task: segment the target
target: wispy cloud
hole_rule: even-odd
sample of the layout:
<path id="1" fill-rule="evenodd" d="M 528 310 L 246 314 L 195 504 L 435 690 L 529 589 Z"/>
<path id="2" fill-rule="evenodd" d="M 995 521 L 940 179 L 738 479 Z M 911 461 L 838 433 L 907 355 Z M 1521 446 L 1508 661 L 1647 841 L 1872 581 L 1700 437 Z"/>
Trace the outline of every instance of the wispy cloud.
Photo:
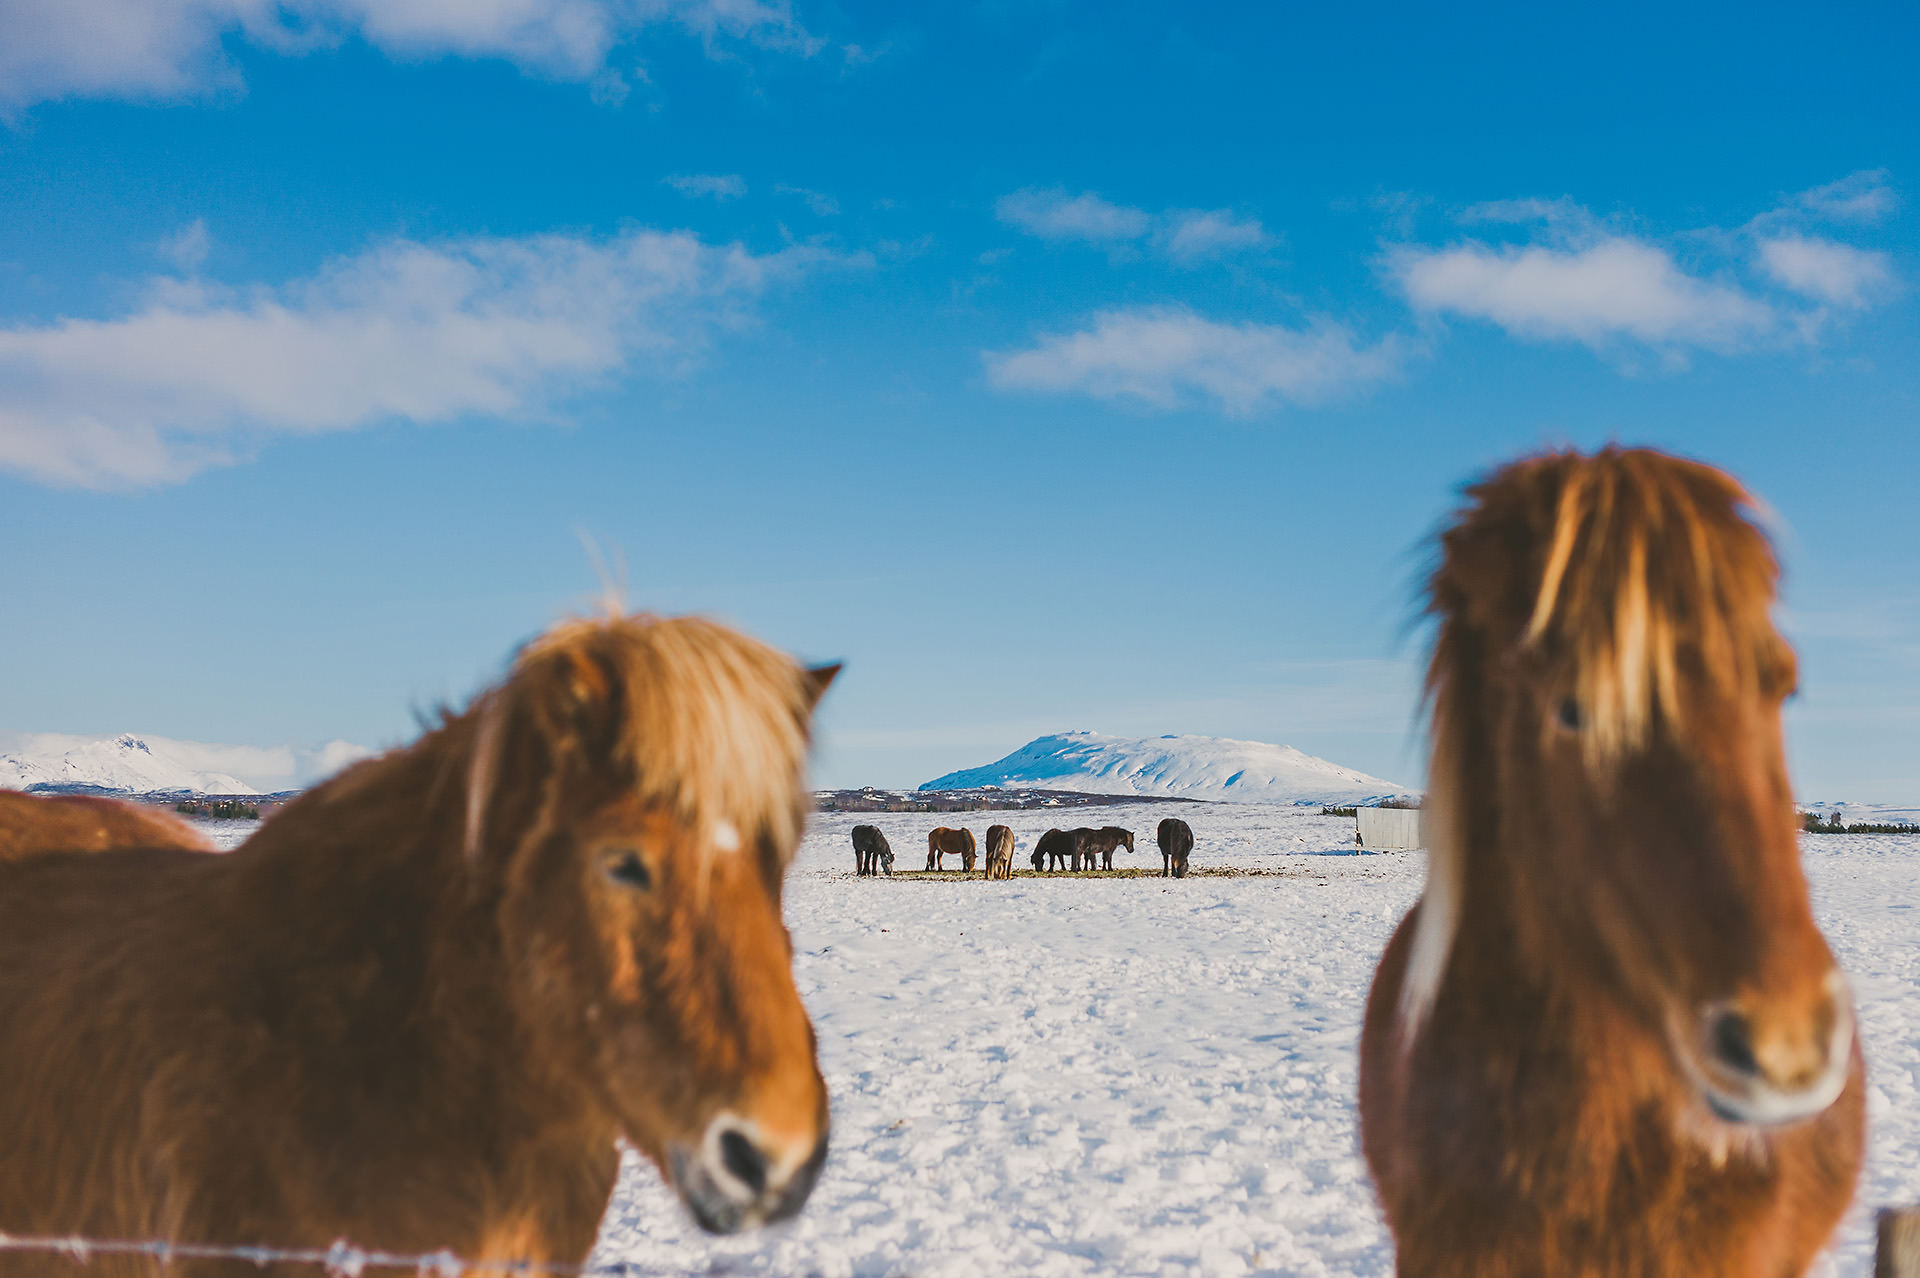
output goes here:
<path id="1" fill-rule="evenodd" d="M 1145 240 L 1178 265 L 1189 266 L 1202 261 L 1266 247 L 1273 241 L 1257 219 L 1245 218 L 1229 210 L 1172 210 L 1156 215 L 1136 207 L 1113 204 L 1092 191 L 1071 196 L 1064 188 L 1026 188 L 1003 197 L 996 204 L 998 220 L 1039 238 L 1059 242 L 1079 242 L 1113 250 Z"/>
<path id="2" fill-rule="evenodd" d="M 999 199 L 995 211 L 1001 221 L 1041 238 L 1109 245 L 1144 237 L 1152 227 L 1152 218 L 1140 209 L 1113 204 L 1091 192 L 1070 197 L 1064 189 L 1022 189 Z"/>
<path id="3" fill-rule="evenodd" d="M 499 58 L 536 74 L 596 84 L 596 95 L 615 101 L 625 93 L 609 91 L 608 53 L 645 27 L 669 23 L 710 44 L 723 37 L 812 55 L 823 43 L 800 26 L 787 0 L 494 0 L 488 3 L 449 3 L 444 0 L 10 0 L 0 6 L 0 109 L 13 111 L 43 100 L 82 96 L 174 101 L 240 85 L 239 74 L 223 53 L 222 42 L 233 36 L 282 54 L 299 54 L 357 37 L 395 57 Z"/>
<path id="4" fill-rule="evenodd" d="M 663 184 L 670 186 L 689 198 L 711 198 L 722 201 L 739 198 L 747 192 L 747 184 L 740 175 L 685 174 L 669 176 L 662 179 Z"/>
<path id="5" fill-rule="evenodd" d="M 830 216 L 838 214 L 840 207 L 838 201 L 831 196 L 807 188 L 795 186 L 784 183 L 778 183 L 775 190 L 779 193 L 794 196 L 806 204 L 812 212 L 818 216 Z"/>
<path id="6" fill-rule="evenodd" d="M 1851 246 L 1805 229 L 1823 223 L 1872 221 L 1894 206 L 1882 173 L 1872 171 L 1800 193 L 1735 229 L 1705 228 L 1662 240 L 1617 226 L 1570 200 L 1516 199 L 1472 205 L 1457 220 L 1469 226 L 1504 225 L 1520 228 L 1521 243 L 1470 239 L 1445 246 L 1401 244 L 1387 252 L 1384 269 L 1418 312 L 1488 321 L 1523 339 L 1577 341 L 1599 350 L 1634 344 L 1677 358 L 1687 348 L 1735 352 L 1763 345 L 1816 341 L 1837 309 L 1860 310 L 1893 291 L 1894 275 L 1888 255 Z"/>
<path id="7" fill-rule="evenodd" d="M 1864 222 L 1877 221 L 1896 208 L 1898 200 L 1885 169 L 1859 171 L 1843 179 L 1798 193 L 1787 202 L 1784 209 L 1801 211 L 1823 219 Z"/>
<path id="8" fill-rule="evenodd" d="M 211 238 L 204 219 L 196 219 L 162 239 L 157 247 L 161 256 L 185 274 L 196 274 L 204 264 L 211 250 Z"/>
<path id="9" fill-rule="evenodd" d="M 1100 312 L 1083 331 L 1045 336 L 1029 349 L 984 354 L 989 382 L 999 389 L 1082 393 L 1098 397 L 1132 399 L 1160 409 L 1210 401 L 1233 413 L 1249 413 L 1275 402 L 1309 404 L 1393 375 L 1403 359 L 1402 343 L 1391 337 L 1368 346 L 1343 326 L 1324 320 L 1299 329 L 1282 325 L 1214 322 L 1183 308 L 1157 307 Z"/>
<path id="10" fill-rule="evenodd" d="M 857 261 L 802 246 L 767 255 L 703 242 L 690 234 L 635 231 L 604 239 L 558 235 L 383 244 L 288 285 L 237 290 L 178 280 L 156 281 L 145 303 L 128 315 L 0 329 L 0 467 L 53 485 L 110 488 L 168 483 L 241 458 L 270 435 L 348 430 L 383 421 L 436 422 L 476 416 L 529 418 L 547 415 L 564 396 L 640 366 L 668 376 L 690 368 L 713 333 L 750 322 L 755 301 L 769 286 L 819 266 Z"/>
<path id="11" fill-rule="evenodd" d="M 1227 210 L 1200 211 L 1186 210 L 1168 214 L 1156 240 L 1163 252 L 1177 264 L 1188 265 L 1237 253 L 1262 249 L 1271 244 L 1271 238 L 1257 219 L 1239 217 Z"/>

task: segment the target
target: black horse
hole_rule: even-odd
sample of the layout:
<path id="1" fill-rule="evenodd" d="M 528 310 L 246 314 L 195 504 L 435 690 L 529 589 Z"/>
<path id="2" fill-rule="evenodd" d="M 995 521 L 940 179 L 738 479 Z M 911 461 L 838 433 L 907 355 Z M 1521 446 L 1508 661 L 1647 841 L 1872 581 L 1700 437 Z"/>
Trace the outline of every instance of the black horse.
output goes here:
<path id="1" fill-rule="evenodd" d="M 1071 856 L 1073 868 L 1091 870 L 1098 868 L 1112 870 L 1114 850 L 1123 844 L 1131 854 L 1135 850 L 1133 832 L 1120 827 L 1108 826 L 1097 830 L 1090 828 L 1077 828 L 1069 834 L 1072 841 Z"/>
<path id="2" fill-rule="evenodd" d="M 1056 828 L 1049 830 L 1036 841 L 1031 858 L 1032 867 L 1037 871 L 1061 868 L 1063 864 L 1073 863 L 1075 868 L 1073 841 L 1067 833 Z"/>
<path id="3" fill-rule="evenodd" d="M 894 855 L 882 831 L 876 826 L 864 824 L 853 827 L 852 840 L 856 856 L 856 873 L 863 876 L 884 874 L 891 877 Z"/>
<path id="4" fill-rule="evenodd" d="M 1160 821 L 1157 830 L 1157 841 L 1163 855 L 1163 877 L 1183 878 L 1187 874 L 1189 857 L 1194 841 L 1192 831 L 1185 821 L 1175 818 L 1167 818 Z"/>

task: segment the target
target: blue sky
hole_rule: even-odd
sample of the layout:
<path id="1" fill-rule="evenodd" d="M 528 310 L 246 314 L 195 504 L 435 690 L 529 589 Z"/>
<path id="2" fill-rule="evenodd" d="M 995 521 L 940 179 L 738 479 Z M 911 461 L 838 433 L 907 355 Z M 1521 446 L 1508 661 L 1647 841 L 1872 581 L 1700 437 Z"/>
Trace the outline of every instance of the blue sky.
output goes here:
<path id="1" fill-rule="evenodd" d="M 1410 784 L 1423 768 L 1413 709 L 1422 636 L 1407 627 L 1422 541 L 1475 471 L 1546 443 L 1652 442 L 1728 466 L 1772 505 L 1788 576 L 1781 621 L 1802 649 L 1804 691 L 1789 713 L 1797 785 L 1805 798 L 1920 801 L 1920 389 L 1913 7 L 1476 8 L 1018 4 L 895 6 L 742 0 L 387 0 L 0 0 L 0 694 L 0 732 L 121 732 L 250 745 L 404 741 L 418 711 L 495 678 L 512 647 L 599 590 L 581 530 L 619 557 L 635 605 L 716 613 L 807 657 L 849 662 L 823 716 L 822 784 L 907 784 L 995 757 L 1043 731 L 1194 732 L 1280 741 Z"/>

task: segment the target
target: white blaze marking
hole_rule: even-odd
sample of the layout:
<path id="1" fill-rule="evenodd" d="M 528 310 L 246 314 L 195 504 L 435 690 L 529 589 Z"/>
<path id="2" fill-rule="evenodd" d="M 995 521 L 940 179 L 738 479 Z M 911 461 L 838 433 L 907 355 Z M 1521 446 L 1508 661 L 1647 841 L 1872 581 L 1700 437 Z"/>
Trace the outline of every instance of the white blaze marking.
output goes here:
<path id="1" fill-rule="evenodd" d="M 713 831 L 714 846 L 720 851 L 729 853 L 736 852 L 740 849 L 742 842 L 739 832 L 731 822 L 720 821 L 715 824 Z"/>

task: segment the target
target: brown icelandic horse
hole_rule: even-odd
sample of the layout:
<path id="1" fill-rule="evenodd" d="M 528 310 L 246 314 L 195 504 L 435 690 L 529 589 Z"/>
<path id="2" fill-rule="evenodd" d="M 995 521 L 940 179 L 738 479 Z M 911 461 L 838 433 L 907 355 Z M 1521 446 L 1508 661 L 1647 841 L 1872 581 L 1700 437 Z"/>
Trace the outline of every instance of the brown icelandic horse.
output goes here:
<path id="1" fill-rule="evenodd" d="M 1045 832 L 1035 843 L 1031 858 L 1031 865 L 1035 871 L 1045 871 L 1056 870 L 1071 862 L 1073 857 L 1073 843 L 1067 832 L 1054 828 Z"/>
<path id="2" fill-rule="evenodd" d="M 1769 620 L 1778 568 L 1745 491 L 1720 471 L 1650 451 L 1609 449 L 1591 456 L 1556 452 L 1510 465 L 1469 490 L 1467 505 L 1443 535 L 1429 603 L 1439 623 L 1429 676 L 1433 748 L 1427 804 L 1428 885 L 1382 955 L 1365 1014 L 1360 1081 L 1361 1141 L 1396 1242 L 1400 1275 L 1783 1276 L 1803 1273 L 1846 1207 L 1862 1159 L 1863 1071 L 1848 988 L 1812 916 L 1799 858 L 1778 710 L 1795 683 L 1795 657 Z"/>
<path id="3" fill-rule="evenodd" d="M 214 851 L 210 843 L 195 828 L 171 814 L 142 805 L 95 796 L 42 796 L 0 789 L 0 863 L 51 852 L 90 853 L 129 847 L 162 847 L 205 852 Z"/>
<path id="4" fill-rule="evenodd" d="M 926 868 L 930 871 L 943 868 L 943 859 L 945 854 L 955 854 L 961 857 L 963 872 L 971 873 L 974 869 L 978 854 L 975 837 L 970 829 L 962 828 L 957 829 L 941 826 L 930 832 L 928 842 L 929 850 Z"/>
<path id="5" fill-rule="evenodd" d="M 810 803 L 803 777 L 812 707 L 830 678 L 711 622 L 637 617 L 565 624 L 523 650 L 506 680 L 409 747 L 360 764 L 286 805 L 241 847 L 221 857 L 157 848 L 27 857 L 0 866 L 0 1232 L 323 1249 L 337 1239 L 402 1253 L 448 1250 L 469 1261 L 579 1263 L 587 1256 L 616 1177 L 622 1137 L 653 1159 L 703 1227 L 731 1232 L 795 1213 L 824 1162 L 828 1108 L 809 1021 L 794 987 L 780 888 Z M 71 1259 L 11 1256 L 7 1278 L 71 1274 Z M 175 1260 L 169 1273 L 234 1278 L 236 1262 Z M 157 1261 L 125 1260 L 111 1274 L 160 1275 Z"/>
<path id="6" fill-rule="evenodd" d="M 1012 863 L 1015 846 L 1015 840 L 1012 830 L 1006 825 L 997 824 L 989 827 L 986 838 L 985 877 L 991 880 L 1010 880 L 1012 876 Z"/>
<path id="7" fill-rule="evenodd" d="M 1159 822 L 1156 832 L 1157 843 L 1163 854 L 1163 877 L 1184 878 L 1188 870 L 1189 860 L 1194 841 L 1191 829 L 1185 821 L 1177 818 L 1165 818 Z"/>
<path id="8" fill-rule="evenodd" d="M 1075 870 L 1113 869 L 1112 859 L 1116 848 L 1124 844 L 1130 854 L 1135 851 L 1132 832 L 1120 827 L 1109 826 L 1096 829 L 1082 827 L 1074 829 L 1069 835 L 1072 841 L 1072 865 Z"/>

